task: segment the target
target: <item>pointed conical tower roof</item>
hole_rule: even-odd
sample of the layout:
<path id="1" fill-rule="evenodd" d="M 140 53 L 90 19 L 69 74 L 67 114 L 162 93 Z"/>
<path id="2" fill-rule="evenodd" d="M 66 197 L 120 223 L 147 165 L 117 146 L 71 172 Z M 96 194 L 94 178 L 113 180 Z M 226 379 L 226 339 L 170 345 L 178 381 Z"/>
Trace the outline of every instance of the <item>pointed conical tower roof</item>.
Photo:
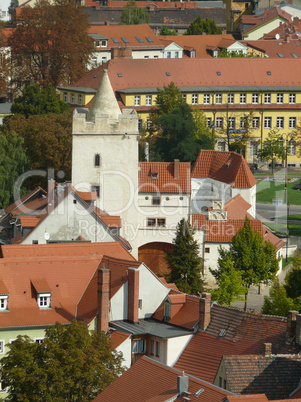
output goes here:
<path id="1" fill-rule="evenodd" d="M 108 70 L 104 69 L 103 75 L 98 88 L 91 107 L 89 111 L 87 116 L 87 120 L 92 121 L 90 120 L 95 120 L 96 113 L 107 114 L 112 118 L 117 118 L 121 112 L 112 87 L 110 81 L 108 74 Z"/>

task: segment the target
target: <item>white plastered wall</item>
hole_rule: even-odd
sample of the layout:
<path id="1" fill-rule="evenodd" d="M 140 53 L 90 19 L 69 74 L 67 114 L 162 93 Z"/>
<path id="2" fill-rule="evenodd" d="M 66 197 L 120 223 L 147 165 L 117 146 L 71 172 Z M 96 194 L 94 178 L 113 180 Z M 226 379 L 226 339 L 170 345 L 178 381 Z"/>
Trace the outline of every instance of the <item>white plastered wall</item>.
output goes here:
<path id="1" fill-rule="evenodd" d="M 169 366 L 173 366 L 177 361 L 186 347 L 193 336 L 192 334 L 188 335 L 167 339 L 167 355 L 166 364 Z"/>

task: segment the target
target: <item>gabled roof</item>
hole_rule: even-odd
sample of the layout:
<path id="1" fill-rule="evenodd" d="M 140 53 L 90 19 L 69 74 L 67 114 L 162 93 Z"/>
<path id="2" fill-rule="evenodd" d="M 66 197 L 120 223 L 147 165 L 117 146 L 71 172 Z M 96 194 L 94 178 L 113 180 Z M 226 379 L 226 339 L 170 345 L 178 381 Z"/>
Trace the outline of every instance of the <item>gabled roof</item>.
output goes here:
<path id="1" fill-rule="evenodd" d="M 114 330 L 110 333 L 109 338 L 109 339 L 112 343 L 112 350 L 114 350 L 124 342 L 130 337 L 130 335 L 116 330 Z"/>
<path id="2" fill-rule="evenodd" d="M 289 40 L 293 38 L 296 39 L 300 39 L 301 37 L 301 20 L 297 17 L 295 17 L 281 24 L 276 28 L 270 32 L 264 35 L 263 39 L 275 39 L 277 34 L 278 34 L 281 40 L 285 39 Z"/>
<path id="3" fill-rule="evenodd" d="M 280 8 L 276 6 L 269 9 L 267 9 L 261 14 L 247 15 L 249 16 L 242 15 L 241 20 L 242 18 L 242 24 L 252 24 L 252 26 L 242 31 L 243 35 L 260 27 L 261 26 L 266 24 L 277 18 L 279 18 L 284 21 L 290 19 L 291 15 L 286 12 Z"/>
<path id="4" fill-rule="evenodd" d="M 251 204 L 250 204 L 239 194 L 229 200 L 224 206 L 224 210 L 227 211 L 227 219 L 232 220 L 243 219 L 243 221 L 247 215 L 250 219 L 254 219 L 246 212 L 251 208 Z"/>
<path id="5" fill-rule="evenodd" d="M 115 402 L 118 394 L 118 401 L 123 402 L 130 402 L 152 401 L 156 402 L 172 400 L 178 396 L 177 387 L 177 377 L 183 375 L 180 371 L 153 360 L 144 356 L 139 360 L 121 376 L 108 387 L 97 397 L 92 401 L 97 402 L 102 401 L 111 402 Z M 201 400 L 205 402 L 222 402 L 226 395 L 231 394 L 227 391 L 219 388 L 194 377 L 188 375 L 189 383 L 189 399 L 192 401 L 200 401 L 200 397 L 196 395 L 197 391 L 204 390 L 201 395 Z M 176 400 L 180 402 L 185 400 L 179 396 Z"/>
<path id="6" fill-rule="evenodd" d="M 140 162 L 139 165 L 140 168 L 139 173 L 139 193 L 189 193 L 191 192 L 190 163 L 186 162 L 178 162 L 178 177 L 176 174 L 176 162 Z"/>
<path id="7" fill-rule="evenodd" d="M 141 24 L 139 25 L 113 25 L 115 26 L 108 25 L 104 26 L 94 25 L 89 26 L 89 34 L 99 34 L 107 38 L 108 38 L 107 47 L 102 47 L 98 49 L 102 51 L 112 48 L 124 47 L 128 47 L 134 50 L 151 49 L 162 49 L 164 47 L 159 39 L 155 34 L 148 24 Z M 151 39 L 151 41 L 147 41 L 147 37 Z"/>
<path id="8" fill-rule="evenodd" d="M 47 192 L 40 187 L 38 187 L 32 191 L 24 196 L 20 199 L 11 204 L 7 207 L 5 209 L 5 213 L 7 214 L 12 213 L 16 210 L 18 210 L 23 207 L 22 206 L 26 205 L 27 208 L 32 209 L 27 205 L 31 202 L 33 202 L 38 199 L 45 199 Z"/>
<path id="9" fill-rule="evenodd" d="M 252 188 L 257 182 L 243 156 L 234 152 L 203 150 L 202 149 L 199 153 L 192 172 L 192 178 L 209 178 L 229 184 L 235 188 Z"/>
<path id="10" fill-rule="evenodd" d="M 267 57 L 280 59 L 283 58 L 301 58 L 301 39 L 291 39 L 287 41 L 281 39 L 279 40 L 250 40 L 242 41 L 242 43 L 246 44 L 249 48 L 253 48 L 260 51 L 264 52 Z"/>
<path id="11" fill-rule="evenodd" d="M 227 387 L 234 393 L 250 394 L 255 393 L 255 394 L 264 393 L 269 400 L 288 398 L 291 393 L 298 387 L 301 375 L 301 355 L 262 356 L 250 355 L 242 355 L 238 356 L 224 356 L 223 360 L 227 382 Z"/>

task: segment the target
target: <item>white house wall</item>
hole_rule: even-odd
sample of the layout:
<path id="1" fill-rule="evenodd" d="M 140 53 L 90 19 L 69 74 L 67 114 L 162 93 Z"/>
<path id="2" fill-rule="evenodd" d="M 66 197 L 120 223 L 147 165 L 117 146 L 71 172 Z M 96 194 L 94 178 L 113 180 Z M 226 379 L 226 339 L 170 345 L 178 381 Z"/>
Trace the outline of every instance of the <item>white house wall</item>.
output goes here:
<path id="1" fill-rule="evenodd" d="M 132 344 L 131 337 L 130 337 L 127 339 L 120 345 L 115 349 L 117 352 L 121 352 L 123 355 L 124 361 L 122 362 L 122 366 L 127 368 L 127 369 L 131 367 L 132 350 L 131 352 Z"/>
<path id="2" fill-rule="evenodd" d="M 193 335 L 191 334 L 192 335 L 187 335 L 179 337 L 171 338 L 170 337 L 167 341 L 167 355 L 166 364 L 169 366 L 173 366 L 177 361 L 188 344 L 191 339 Z"/>
<path id="3" fill-rule="evenodd" d="M 254 40 L 256 40 L 262 38 L 264 35 L 265 34 L 270 32 L 275 29 L 279 27 L 280 24 L 284 22 L 284 20 L 282 19 L 277 18 L 277 19 L 271 21 L 259 27 L 253 31 L 251 32 L 249 32 L 243 35 L 243 39 Z"/>
<path id="4" fill-rule="evenodd" d="M 81 235 L 85 240 L 93 242 L 108 242 L 117 241 L 107 232 L 106 227 L 96 221 L 95 217 L 90 214 L 80 203 L 77 199 L 76 205 L 72 202 L 77 198 L 71 193 L 70 193 L 32 232 L 22 241 L 22 244 L 32 244 L 33 241 L 38 241 L 38 244 L 46 244 L 45 233 L 48 233 L 50 241 L 70 241 L 75 240 Z"/>
<path id="5" fill-rule="evenodd" d="M 204 213 L 204 208 L 212 207 L 212 202 L 215 200 L 223 200 L 224 204 L 230 200 L 233 195 L 232 190 L 230 185 L 210 178 L 192 178 L 191 180 L 192 194 L 191 209 L 193 213 Z"/>
<path id="6" fill-rule="evenodd" d="M 217 243 L 210 243 L 205 242 L 204 245 L 204 277 L 205 281 L 208 285 L 213 286 L 215 285 L 215 279 L 211 273 L 210 274 L 209 268 L 216 269 L 217 267 L 218 260 L 219 256 L 219 249 L 221 245 L 224 250 L 229 250 L 230 244 L 224 243 L 223 244 Z M 206 249 L 209 249 L 209 252 L 206 252 Z"/>
<path id="7" fill-rule="evenodd" d="M 256 185 L 255 185 L 251 188 L 245 188 L 241 189 L 237 188 L 232 188 L 232 197 L 234 197 L 237 195 L 241 195 L 250 205 L 251 203 L 251 208 L 246 212 L 250 213 L 255 219 L 256 215 Z"/>

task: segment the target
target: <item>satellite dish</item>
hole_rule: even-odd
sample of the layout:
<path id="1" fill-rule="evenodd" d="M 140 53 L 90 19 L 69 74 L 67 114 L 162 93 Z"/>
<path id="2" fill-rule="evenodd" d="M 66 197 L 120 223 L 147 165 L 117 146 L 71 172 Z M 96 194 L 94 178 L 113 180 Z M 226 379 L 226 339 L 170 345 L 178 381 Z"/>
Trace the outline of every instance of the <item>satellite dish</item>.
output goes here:
<path id="1" fill-rule="evenodd" d="M 278 40 L 280 39 L 280 35 L 277 33 L 275 37 L 277 41 Z"/>
<path id="2" fill-rule="evenodd" d="M 44 235 L 45 240 L 49 240 L 50 238 L 50 236 L 48 232 L 45 232 Z"/>

